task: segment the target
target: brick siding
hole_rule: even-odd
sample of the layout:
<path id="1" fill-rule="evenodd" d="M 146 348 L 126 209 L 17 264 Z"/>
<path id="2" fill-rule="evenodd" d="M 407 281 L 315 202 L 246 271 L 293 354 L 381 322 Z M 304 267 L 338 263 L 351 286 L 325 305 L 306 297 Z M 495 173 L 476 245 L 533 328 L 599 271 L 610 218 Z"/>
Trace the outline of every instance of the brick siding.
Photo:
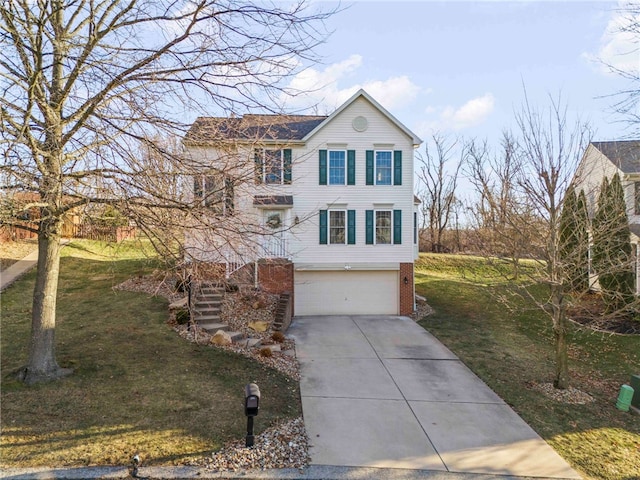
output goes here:
<path id="1" fill-rule="evenodd" d="M 266 292 L 278 294 L 286 292 L 293 293 L 293 263 L 288 261 L 270 260 L 261 260 L 258 265 L 258 277 L 261 288 Z"/>
<path id="2" fill-rule="evenodd" d="M 399 279 L 400 291 L 400 315 L 410 315 L 413 313 L 414 301 L 413 276 L 413 263 L 400 263 Z M 408 279 L 405 285 L 404 279 Z"/>

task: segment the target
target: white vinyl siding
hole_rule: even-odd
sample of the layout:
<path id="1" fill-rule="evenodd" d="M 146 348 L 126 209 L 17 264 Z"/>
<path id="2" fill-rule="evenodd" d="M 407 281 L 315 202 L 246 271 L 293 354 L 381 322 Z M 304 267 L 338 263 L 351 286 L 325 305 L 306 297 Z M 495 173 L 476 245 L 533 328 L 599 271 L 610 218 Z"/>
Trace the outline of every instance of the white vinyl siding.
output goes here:
<path id="1" fill-rule="evenodd" d="M 212 165 L 218 159 L 225 171 L 244 170 L 234 173 L 234 177 L 248 179 L 243 183 L 236 184 L 234 217 L 242 215 L 243 221 L 251 225 L 260 224 L 263 211 L 252 204 L 255 195 L 292 195 L 293 201 L 289 216 L 291 222 L 285 224 L 285 233 L 290 253 L 288 257 L 295 263 L 323 265 L 329 262 L 340 264 L 368 264 L 374 261 L 389 265 L 414 262 L 414 252 L 412 239 L 413 185 L 413 139 L 409 136 L 364 98 L 360 97 L 343 110 L 304 144 L 293 145 L 291 160 L 294 175 L 291 184 L 257 184 L 254 180 L 254 146 L 240 147 L 236 156 L 226 155 L 200 147 L 189 148 L 190 152 L 200 164 Z M 390 248 L 365 244 L 366 210 L 402 210 L 401 241 Z M 365 157 L 368 150 L 402 151 L 401 184 L 386 186 L 366 185 Z M 327 242 L 323 245 L 320 240 L 320 211 L 345 210 L 354 214 L 354 243 L 350 243 L 347 230 L 347 242 L 343 244 L 329 244 L 329 219 L 327 214 Z M 347 151 L 347 177 L 349 156 L 355 158 L 354 185 L 329 185 L 329 155 L 330 150 Z M 368 119 L 368 129 L 363 132 L 354 131 L 352 121 L 357 115 Z M 319 160 L 326 154 L 326 185 L 321 185 L 319 178 Z"/>

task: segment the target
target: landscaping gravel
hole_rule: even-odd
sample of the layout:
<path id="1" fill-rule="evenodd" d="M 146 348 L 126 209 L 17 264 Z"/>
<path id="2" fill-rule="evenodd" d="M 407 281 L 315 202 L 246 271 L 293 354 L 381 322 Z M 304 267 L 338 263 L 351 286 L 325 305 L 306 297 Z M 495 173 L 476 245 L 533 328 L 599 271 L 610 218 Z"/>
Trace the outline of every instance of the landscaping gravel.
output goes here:
<path id="1" fill-rule="evenodd" d="M 302 468 L 307 466 L 309 462 L 308 449 L 308 440 L 304 426 L 303 419 L 299 417 L 291 421 L 279 424 L 255 437 L 254 447 L 246 448 L 244 440 L 239 440 L 228 443 L 220 450 L 207 457 L 193 461 L 190 465 L 202 467 L 214 471 L 235 471 L 249 469 Z"/>

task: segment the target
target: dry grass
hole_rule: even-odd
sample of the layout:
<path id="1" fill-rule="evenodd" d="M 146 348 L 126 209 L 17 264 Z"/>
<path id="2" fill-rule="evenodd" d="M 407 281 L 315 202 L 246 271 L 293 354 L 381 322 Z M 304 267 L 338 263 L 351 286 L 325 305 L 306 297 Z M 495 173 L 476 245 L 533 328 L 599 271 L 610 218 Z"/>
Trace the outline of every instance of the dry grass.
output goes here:
<path id="1" fill-rule="evenodd" d="M 640 336 L 607 334 L 572 325 L 569 334 L 571 345 L 569 349 L 571 384 L 594 400 L 578 404 L 551 397 L 536 386 L 551 382 L 554 370 L 553 337 L 548 317 L 534 306 L 516 297 L 508 309 L 501 301 L 501 285 L 491 281 L 495 277 L 488 266 L 484 274 L 480 259 L 470 259 L 466 269 L 463 258 L 446 255 L 421 255 L 416 280 L 418 293 L 426 296 L 436 312 L 419 322 L 453 351 L 479 376 L 510 405 L 561 455 L 587 479 L 628 480 L 640 478 L 640 417 L 617 410 L 615 404 L 620 385 L 629 381 L 631 375 L 640 373 Z M 456 271 L 449 267 L 455 262 Z"/>
<path id="2" fill-rule="evenodd" d="M 0 271 L 4 270 L 15 263 L 20 260 L 33 251 L 37 249 L 37 240 L 33 239 L 28 240 L 22 240 L 16 241 L 0 242 Z"/>
<path id="3" fill-rule="evenodd" d="M 1 467 L 50 466 L 125 465 L 138 452 L 146 465 L 182 464 L 216 451 L 230 440 L 244 438 L 246 423 L 242 406 L 244 385 L 255 381 L 263 392 L 260 415 L 256 422 L 257 434 L 274 423 L 301 415 L 297 382 L 252 360 L 230 352 L 188 342 L 178 336 L 166 323 L 168 317 L 167 300 L 142 293 L 117 291 L 112 288 L 130 276 L 148 273 L 158 265 L 146 257 L 142 248 L 136 244 L 112 245 L 84 241 L 65 246 L 58 297 L 57 356 L 60 365 L 76 369 L 72 376 L 53 383 L 27 387 L 12 379 L 11 373 L 26 362 L 29 333 L 30 302 L 35 272 L 30 272 L 2 293 L 2 408 Z"/>

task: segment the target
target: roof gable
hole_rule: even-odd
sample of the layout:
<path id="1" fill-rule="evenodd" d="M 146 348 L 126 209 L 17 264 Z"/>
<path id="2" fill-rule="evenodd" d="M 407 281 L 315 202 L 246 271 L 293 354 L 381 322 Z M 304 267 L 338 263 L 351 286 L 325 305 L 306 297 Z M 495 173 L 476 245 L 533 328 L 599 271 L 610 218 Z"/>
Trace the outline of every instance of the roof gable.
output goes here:
<path id="1" fill-rule="evenodd" d="M 591 142 L 591 145 L 599 151 L 618 168 L 624 173 L 628 174 L 635 173 L 640 173 L 640 141 L 636 140 L 628 141 Z"/>
<path id="2" fill-rule="evenodd" d="M 421 145 L 422 141 L 419 137 L 405 126 L 383 107 L 364 90 L 361 89 L 345 102 L 334 112 L 305 136 L 303 140 L 307 140 L 314 135 L 328 124 L 351 104 L 361 97 L 365 98 L 370 103 L 398 128 L 411 138 L 414 146 Z"/>

